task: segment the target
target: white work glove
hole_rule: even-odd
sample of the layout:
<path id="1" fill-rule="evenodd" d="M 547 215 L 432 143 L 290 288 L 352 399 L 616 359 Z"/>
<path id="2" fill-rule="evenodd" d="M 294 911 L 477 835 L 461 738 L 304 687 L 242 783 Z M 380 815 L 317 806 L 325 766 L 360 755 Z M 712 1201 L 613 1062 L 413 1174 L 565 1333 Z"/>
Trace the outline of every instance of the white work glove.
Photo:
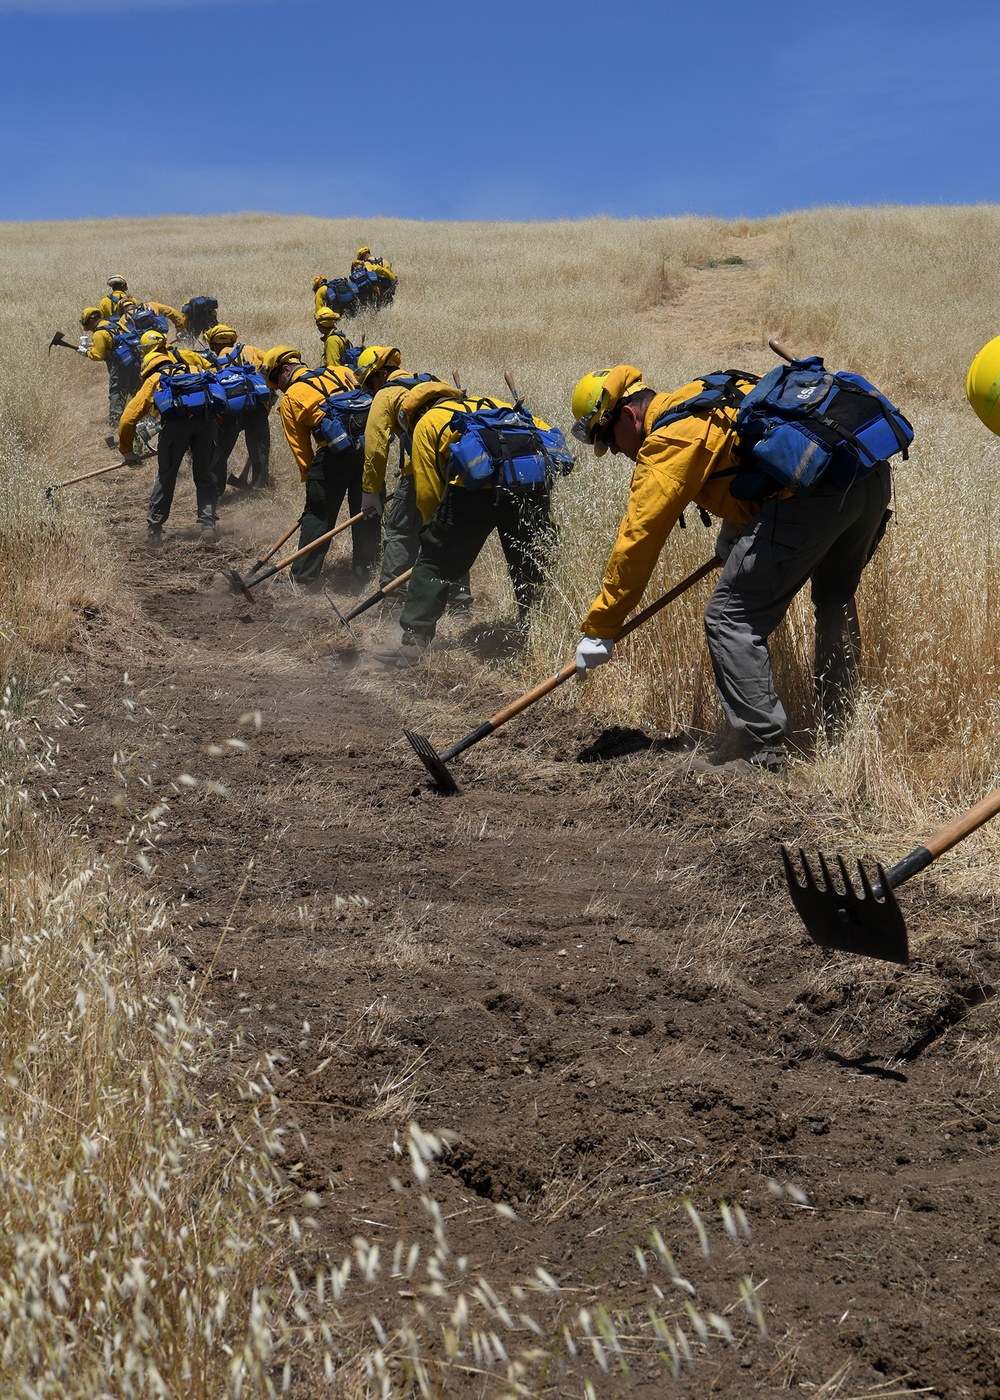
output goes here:
<path id="1" fill-rule="evenodd" d="M 365 514 L 370 514 L 374 513 L 375 517 L 381 518 L 384 510 L 384 503 L 381 495 L 377 493 L 363 492 L 362 491 L 361 508 Z"/>
<path id="2" fill-rule="evenodd" d="M 77 353 L 86 356 L 88 352 L 88 347 L 81 344 L 77 346 Z"/>
<path id="3" fill-rule="evenodd" d="M 578 645 L 576 653 L 576 663 L 578 679 L 584 679 L 588 671 L 599 666 L 606 664 L 611 660 L 614 646 L 614 639 L 607 639 L 593 638 L 585 636 Z"/>

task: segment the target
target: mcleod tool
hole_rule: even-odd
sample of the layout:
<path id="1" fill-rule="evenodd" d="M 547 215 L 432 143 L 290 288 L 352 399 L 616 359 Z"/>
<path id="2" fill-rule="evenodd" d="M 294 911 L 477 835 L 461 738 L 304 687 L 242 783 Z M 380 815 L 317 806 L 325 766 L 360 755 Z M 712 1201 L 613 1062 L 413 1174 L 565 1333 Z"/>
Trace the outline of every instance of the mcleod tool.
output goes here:
<path id="1" fill-rule="evenodd" d="M 233 590 L 240 593 L 249 601 L 253 601 L 250 590 L 286 568 L 299 558 L 338 535 L 364 518 L 364 512 L 360 512 L 345 521 L 285 558 L 281 563 L 268 569 L 250 582 L 245 581 L 238 572 L 230 566 L 223 566 L 220 570 L 229 581 Z M 291 529 L 285 539 L 292 533 Z M 275 548 L 280 547 L 280 542 Z"/>
<path id="2" fill-rule="evenodd" d="M 856 863 L 862 892 L 857 894 L 847 867 L 839 852 L 835 858 L 843 892 L 839 888 L 821 851 L 817 853 L 820 877 L 815 876 L 802 847 L 798 848 L 801 876 L 787 848 L 782 845 L 782 857 L 790 895 L 811 939 L 820 946 L 907 965 L 909 957 L 906 923 L 892 892 L 1000 812 L 1000 788 L 996 789 L 889 869 L 877 862 L 875 882 L 871 881 L 860 860 Z"/>

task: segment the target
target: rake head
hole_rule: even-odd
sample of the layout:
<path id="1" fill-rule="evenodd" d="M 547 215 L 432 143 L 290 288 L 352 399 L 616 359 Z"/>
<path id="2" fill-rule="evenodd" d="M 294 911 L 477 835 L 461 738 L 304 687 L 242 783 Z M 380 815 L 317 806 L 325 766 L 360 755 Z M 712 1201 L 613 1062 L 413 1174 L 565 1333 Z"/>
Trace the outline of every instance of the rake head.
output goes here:
<path id="1" fill-rule="evenodd" d="M 253 596 L 246 584 L 238 572 L 230 566 L 220 566 L 220 571 L 228 580 L 233 591 L 242 595 L 247 601 L 254 602 Z"/>
<path id="2" fill-rule="evenodd" d="M 433 778 L 436 786 L 445 795 L 457 795 L 460 790 L 448 768 L 427 737 L 413 731 L 403 728 L 404 735 Z"/>
<path id="3" fill-rule="evenodd" d="M 861 862 L 857 862 L 861 894 L 856 893 L 843 858 L 837 853 L 836 858 L 842 889 L 838 889 L 822 852 L 817 853 L 821 878 L 815 876 L 802 849 L 797 849 L 802 871 L 801 878 L 788 850 L 782 845 L 782 856 L 789 893 L 810 937 L 821 947 L 862 955 L 906 965 L 909 961 L 906 925 L 881 864 L 877 864 L 877 883 L 873 886 Z"/>

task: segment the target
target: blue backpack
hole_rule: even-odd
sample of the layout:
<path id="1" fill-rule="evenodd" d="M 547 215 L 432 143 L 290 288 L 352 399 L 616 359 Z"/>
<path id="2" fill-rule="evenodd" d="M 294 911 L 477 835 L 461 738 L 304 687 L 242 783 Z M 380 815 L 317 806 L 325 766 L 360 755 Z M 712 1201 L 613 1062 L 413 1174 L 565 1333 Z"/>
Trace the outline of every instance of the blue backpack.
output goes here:
<path id="1" fill-rule="evenodd" d="M 270 404 L 270 392 L 260 370 L 255 366 L 240 359 L 243 345 L 235 345 L 232 355 L 223 360 L 216 360 L 215 380 L 224 395 L 230 412 L 236 414 L 253 411 Z"/>
<path id="2" fill-rule="evenodd" d="M 821 477 L 836 487 L 847 487 L 899 452 L 905 457 L 914 432 L 906 417 L 882 394 L 858 374 L 827 372 L 820 356 L 811 356 L 778 366 L 760 379 L 750 373 L 730 370 L 701 377 L 702 392 L 658 417 L 651 432 L 700 410 L 735 407 L 739 468 L 720 471 L 715 476 L 732 475 L 729 491 L 735 499 L 760 500 L 783 490 L 806 495 Z"/>
<path id="3" fill-rule="evenodd" d="M 502 489 L 516 494 L 550 487 L 554 476 L 568 474 L 573 468 L 575 460 L 560 429 L 540 429 L 520 402 L 512 407 L 498 407 L 488 403 L 471 412 L 467 410 L 456 413 L 442 431 L 455 428 L 461 434 L 450 446 L 449 466 L 466 489 Z"/>
<path id="4" fill-rule="evenodd" d="M 356 369 L 361 355 L 365 347 L 359 346 L 348 345 L 343 353 L 341 363 L 352 369 Z"/>
<path id="5" fill-rule="evenodd" d="M 193 337 L 203 334 L 209 328 L 217 323 L 217 314 L 218 302 L 216 298 L 205 296 L 193 297 L 180 308 L 186 320 L 185 329 L 188 334 Z"/>
<path id="6" fill-rule="evenodd" d="M 346 389 L 338 387 L 325 397 L 319 407 L 322 416 L 312 430 L 313 435 L 320 446 L 327 446 L 337 453 L 363 445 L 365 427 L 372 400 L 372 396 L 359 389 Z M 328 387 L 331 381 L 323 369 L 310 371 L 295 382 L 308 380 L 322 387 Z"/>
<path id="7" fill-rule="evenodd" d="M 155 330 L 167 335 L 169 328 L 167 319 L 161 315 L 144 306 L 139 306 L 124 315 L 122 319 L 130 328 L 142 334 L 150 330 Z"/>
<path id="8" fill-rule="evenodd" d="M 112 337 L 111 357 L 117 364 L 126 369 L 137 369 L 141 366 L 142 354 L 140 342 L 142 332 L 125 324 L 106 326 Z"/>
<path id="9" fill-rule="evenodd" d="M 179 367 L 161 372 L 159 382 L 153 396 L 154 407 L 162 420 L 214 415 L 224 413 L 228 407 L 226 397 L 217 382 L 213 371 L 183 369 Z"/>
<path id="10" fill-rule="evenodd" d="M 348 278 L 335 278 L 327 281 L 324 290 L 324 301 L 329 308 L 342 313 L 353 307 L 357 299 L 356 289 Z"/>

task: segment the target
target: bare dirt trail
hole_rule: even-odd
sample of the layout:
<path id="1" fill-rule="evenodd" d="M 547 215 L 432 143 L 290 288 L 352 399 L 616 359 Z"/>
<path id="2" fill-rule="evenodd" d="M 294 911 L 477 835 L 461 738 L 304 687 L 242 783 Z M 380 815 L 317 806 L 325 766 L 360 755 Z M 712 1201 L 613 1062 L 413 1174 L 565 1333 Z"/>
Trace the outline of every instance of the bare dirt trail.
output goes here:
<path id="1" fill-rule="evenodd" d="M 945 902 L 929 883 L 903 898 L 914 927 L 948 936 L 921 942 L 921 960 L 908 971 L 838 958 L 828 965 L 798 927 L 780 880 L 776 844 L 836 823 L 791 783 L 696 778 L 669 737 L 625 732 L 540 705 L 455 765 L 462 794 L 440 799 L 400 735 L 403 722 L 455 737 L 511 695 L 499 675 L 461 681 L 463 649 L 473 657 L 478 624 L 452 625 L 451 665 L 395 673 L 369 668 L 332 624 L 327 601 L 274 583 L 251 611 L 213 571 L 220 558 L 245 563 L 246 503 L 226 505 L 218 560 L 184 537 L 191 483 L 178 492 L 176 531 L 160 555 L 141 544 L 146 478 L 93 493 L 95 520 L 116 534 L 143 622 L 126 636 L 115 621 L 92 615 L 68 674 L 83 717 L 62 739 L 61 809 L 108 848 L 157 797 L 170 809 L 150 858 L 152 886 L 174 910 L 174 953 L 249 1057 L 281 1053 L 278 1082 L 299 1182 L 323 1197 L 315 1250 L 339 1260 L 359 1233 L 391 1249 L 400 1225 L 390 1175 L 411 1179 L 392 1146 L 410 1119 L 460 1135 L 433 1180 L 455 1250 L 498 1289 L 544 1268 L 566 1286 L 567 1309 L 595 1296 L 618 1308 L 655 1300 L 633 1257 L 656 1223 L 699 1290 L 699 1306 L 723 1308 L 747 1274 L 760 1286 L 770 1334 L 761 1338 L 740 1309 L 729 1315 L 740 1345 L 697 1347 L 682 1393 L 734 1397 L 818 1388 L 822 1395 L 1000 1396 L 1000 1312 L 994 1280 L 1000 1218 L 991 1165 L 1000 1141 L 993 990 L 999 976 L 993 908 Z M 628 1377 L 580 1361 L 548 1374 L 544 1394 L 579 1395 L 588 1374 L 601 1394 L 664 1395 L 672 1384 L 652 1345 L 636 1341 Z M 703 306 L 748 292 L 741 267 L 708 268 L 678 303 L 655 312 L 724 336 L 734 304 L 706 323 Z M 717 1202 L 743 1204 L 755 1237 L 736 1245 L 720 1228 Z M 359 1326 L 373 1309 L 390 1321 L 401 1291 L 375 1284 L 359 1302 Z M 707 1263 L 678 1198 L 686 1191 L 711 1225 Z M 358 626 L 362 653 L 396 629 L 371 616 Z M 457 1374 L 447 1393 L 499 1393 L 473 1371 Z M 332 557 L 328 585 L 339 600 L 350 576 Z M 800 1197 L 775 1194 L 768 1181 L 793 1185 Z M 496 1202 L 513 1206 L 517 1220 L 498 1220 Z"/>

